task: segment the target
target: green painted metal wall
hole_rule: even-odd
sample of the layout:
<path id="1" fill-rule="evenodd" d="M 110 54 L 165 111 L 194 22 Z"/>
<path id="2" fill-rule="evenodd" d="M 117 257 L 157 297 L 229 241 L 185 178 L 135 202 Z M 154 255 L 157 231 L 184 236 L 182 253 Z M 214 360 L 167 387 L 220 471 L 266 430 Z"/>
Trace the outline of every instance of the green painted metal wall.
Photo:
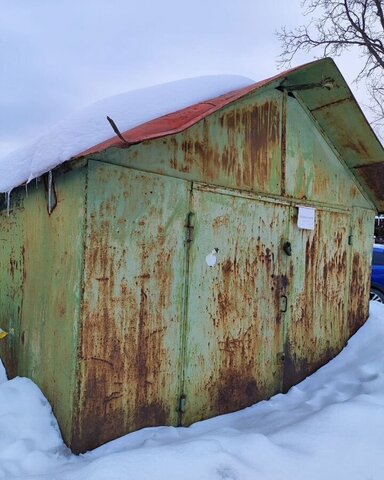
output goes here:
<path id="1" fill-rule="evenodd" d="M 347 337 L 353 335 L 362 325 L 368 316 L 369 310 L 369 306 L 366 300 L 369 296 L 370 288 L 372 248 L 374 232 L 374 221 L 375 213 L 369 209 L 357 207 L 353 207 L 351 213 L 350 235 L 351 233 L 349 255 L 349 282 L 350 288 L 348 314 L 348 328 Z"/>
<path id="2" fill-rule="evenodd" d="M 1 355 L 10 374 L 26 376 L 34 380 L 48 398 L 54 410 L 66 441 L 71 444 L 73 404 L 76 381 L 78 332 L 81 306 L 81 281 L 83 269 L 83 247 L 85 184 L 86 168 L 59 175 L 54 179 L 58 203 L 50 216 L 47 211 L 47 193 L 42 180 L 37 187 L 32 183 L 29 188 L 27 197 L 23 189 L 13 196 L 9 217 L 4 209 L 1 216 L 2 249 L 0 259 L 1 284 L 5 286 L 6 295 L 2 296 L 1 317 L 11 333 L 1 344 Z"/>
<path id="3" fill-rule="evenodd" d="M 348 296 L 348 266 L 349 262 L 348 247 L 350 220 L 350 212 L 316 208 L 316 225 L 314 230 L 306 230 L 297 228 L 297 209 L 292 207 L 289 239 L 292 246 L 292 255 L 289 259 L 290 269 L 288 279 L 289 312 L 286 318 L 284 390 L 288 390 L 293 385 L 297 383 L 334 357 L 344 346 L 348 337 L 347 326 Z"/>
<path id="4" fill-rule="evenodd" d="M 10 373 L 30 376 L 38 383 L 52 404 L 67 442 L 77 451 L 85 451 L 129 431 L 146 426 L 165 424 L 183 424 L 240 408 L 292 386 L 338 352 L 349 337 L 366 319 L 367 313 L 374 209 L 347 168 L 301 103 L 275 89 L 252 94 L 214 114 L 181 133 L 122 149 L 112 149 L 90 158 L 84 167 L 55 173 L 58 205 L 48 216 L 46 192 L 41 182 L 26 198 L 22 191 L 9 217 L 2 211 L 0 241 L 1 327 L 12 331 L 0 348 Z M 297 228 L 297 205 L 316 206 L 316 227 L 314 231 Z M 214 248 L 218 249 L 216 266 L 210 267 L 204 259 Z M 281 247 L 289 240 L 293 255 L 287 256 Z"/>
<path id="5" fill-rule="evenodd" d="M 10 377 L 16 376 L 19 370 L 20 321 L 21 316 L 24 267 L 24 225 L 23 221 L 24 205 L 24 196 L 23 192 L 19 192 L 14 196 L 11 210 L 9 216 L 7 213 L 7 201 L 4 195 L 1 212 L 0 245 L 1 252 L 0 259 L 0 297 L 1 301 L 0 316 L 0 328 L 9 333 L 5 340 L 0 343 L 0 355 L 7 369 L 7 372 Z"/>
<path id="6" fill-rule="evenodd" d="M 281 111 L 282 95 L 277 90 L 240 100 L 234 105 L 227 107 L 203 120 L 182 133 L 155 140 L 148 141 L 125 150 L 111 149 L 104 153 L 94 156 L 94 158 L 107 162 L 151 172 L 163 174 L 196 181 L 249 191 L 255 191 L 279 195 L 281 191 Z"/>
<path id="7" fill-rule="evenodd" d="M 287 109 L 287 130 L 286 139 L 287 143 L 286 174 L 286 194 L 290 197 L 342 207 L 358 206 L 368 208 L 373 208 L 361 192 L 356 181 L 336 152 L 326 140 L 314 121 L 297 100 L 288 96 Z"/>
<path id="8" fill-rule="evenodd" d="M 254 93 L 232 105 L 226 107 L 179 134 L 144 142 L 126 149 L 112 148 L 101 154 L 96 154 L 91 158 L 114 164 L 205 183 L 275 196 L 290 197 L 294 199 L 348 208 L 357 206 L 374 210 L 373 206 L 363 193 L 357 182 L 329 141 L 324 136 L 307 110 L 295 99 L 275 90 L 269 90 Z"/>
<path id="9" fill-rule="evenodd" d="M 290 387 L 318 368 L 341 350 L 350 334 L 352 318 L 361 325 L 367 315 L 370 256 L 369 251 L 370 231 L 353 231 L 357 213 L 365 212 L 365 227 L 373 217 L 373 208 L 343 161 L 299 102 L 277 91 L 269 91 L 242 100 L 205 119 L 182 133 L 144 143 L 122 150 L 112 149 L 94 159 L 103 161 L 102 172 L 109 171 L 104 162 L 129 168 L 117 178 L 130 177 L 130 168 L 139 169 L 142 180 L 137 180 L 129 195 L 112 193 L 115 186 L 111 180 L 104 201 L 118 209 L 136 203 L 151 176 L 145 177 L 145 171 L 173 178 L 175 192 L 178 179 L 191 182 L 190 205 L 186 201 L 186 192 L 178 195 L 185 211 L 177 214 L 184 220 L 190 210 L 194 240 L 184 247 L 186 259 L 178 262 L 177 276 L 180 285 L 186 283 L 186 291 L 179 308 L 185 312 L 184 324 L 179 326 L 183 340 L 179 347 L 182 360 L 168 362 L 169 368 L 178 374 L 179 387 L 173 390 L 181 394 L 183 403 L 177 422 L 185 424 L 217 414 L 235 410 Z M 297 204 L 316 206 L 316 231 L 301 230 L 297 226 Z M 146 400 L 147 418 L 140 426 L 162 423 L 163 416 L 151 408 L 151 400 Z M 117 422 L 125 431 L 137 428 L 134 420 L 112 407 Z M 217 268 L 209 269 L 203 259 L 215 246 L 219 249 Z M 355 282 L 357 275 L 364 285 L 360 290 L 363 309 L 349 299 L 356 289 Z M 92 416 L 92 401 L 88 402 L 90 386 L 85 386 L 83 415 Z M 103 367 L 83 369 L 83 380 L 96 377 Z M 292 257 L 282 254 L 282 240 L 292 242 Z M 105 212 L 98 207 L 94 216 L 98 233 L 101 229 L 97 222 L 106 218 Z M 99 196 L 105 181 L 99 184 L 96 176 L 92 204 Z M 161 212 L 151 213 L 152 198 L 146 214 L 157 224 Z M 353 262 L 353 249 L 364 246 L 364 254 Z M 125 401 L 127 391 L 113 400 L 117 406 Z M 154 383 L 151 388 L 162 398 L 162 385 Z M 104 423 L 103 438 L 111 438 L 113 429 L 108 433 Z M 167 414 L 167 423 L 176 424 L 173 416 Z M 141 305 L 144 298 L 137 298 L 136 305 Z M 354 238 L 354 246 L 349 245 L 351 234 Z M 136 380 L 134 389 L 143 389 Z M 101 413 L 105 401 L 99 400 Z M 125 230 L 125 239 L 133 236 Z M 177 410 L 173 399 L 171 409 Z"/>
<path id="10" fill-rule="evenodd" d="M 238 410 L 281 391 L 282 385 L 283 364 L 281 357 L 283 350 L 284 319 L 281 310 L 281 299 L 286 281 L 283 253 L 280 242 L 288 233 L 288 206 L 259 199 L 226 190 L 196 184 L 194 188 L 192 198 L 192 210 L 194 214 L 194 238 L 190 245 L 186 333 L 186 353 L 183 392 L 186 397 L 186 409 L 181 422 L 187 425 L 193 422 L 222 413 Z M 215 266 L 206 265 L 206 257 L 216 247 L 218 251 Z"/>
<path id="11" fill-rule="evenodd" d="M 185 224 L 189 210 L 190 184 L 185 181 L 96 162 L 89 162 L 87 201 L 87 233 L 85 247 L 85 256 L 83 318 L 80 339 L 80 356 L 79 385 L 73 446 L 77 450 L 88 449 L 128 431 L 154 425 L 178 423 L 178 400 L 180 396 L 180 378 L 185 280 Z"/>

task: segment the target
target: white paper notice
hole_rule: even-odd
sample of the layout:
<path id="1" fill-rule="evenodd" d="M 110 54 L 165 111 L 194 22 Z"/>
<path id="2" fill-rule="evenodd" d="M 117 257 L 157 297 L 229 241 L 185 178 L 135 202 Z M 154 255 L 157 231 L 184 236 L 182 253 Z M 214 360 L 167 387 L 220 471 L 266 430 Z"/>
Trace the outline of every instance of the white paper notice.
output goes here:
<path id="1" fill-rule="evenodd" d="M 315 208 L 302 206 L 298 206 L 298 219 L 297 224 L 299 228 L 303 229 L 314 230 L 315 226 Z"/>

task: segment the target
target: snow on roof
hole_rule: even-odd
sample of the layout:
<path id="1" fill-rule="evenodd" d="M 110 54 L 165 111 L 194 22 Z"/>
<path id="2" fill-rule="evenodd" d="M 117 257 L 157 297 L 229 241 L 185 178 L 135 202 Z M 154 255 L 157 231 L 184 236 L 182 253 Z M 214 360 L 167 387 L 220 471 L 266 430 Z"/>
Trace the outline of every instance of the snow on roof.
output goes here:
<path id="1" fill-rule="evenodd" d="M 9 154 L 0 159 L 0 192 L 9 192 L 14 188 L 39 176 L 95 145 L 116 136 L 106 118 L 111 116 L 121 132 L 131 129 L 146 122 L 197 103 L 214 98 L 234 90 L 252 85 L 254 81 L 245 77 L 229 75 L 215 75 L 186 79 L 146 88 L 127 92 L 104 99 L 79 112 L 75 113 L 53 127 L 33 143 Z"/>

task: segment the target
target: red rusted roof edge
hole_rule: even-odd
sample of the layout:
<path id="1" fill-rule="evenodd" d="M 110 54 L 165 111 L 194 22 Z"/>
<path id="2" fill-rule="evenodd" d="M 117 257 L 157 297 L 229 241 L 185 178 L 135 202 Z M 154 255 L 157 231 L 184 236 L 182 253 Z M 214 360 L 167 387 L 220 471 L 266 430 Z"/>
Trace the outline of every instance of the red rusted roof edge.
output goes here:
<path id="1" fill-rule="evenodd" d="M 115 136 L 92 147 L 75 156 L 77 158 L 92 154 L 99 153 L 111 147 L 120 148 L 127 148 L 131 145 L 152 139 L 159 138 L 169 135 L 178 133 L 188 128 L 214 112 L 256 90 L 277 80 L 283 80 L 288 74 L 302 70 L 319 61 L 315 61 L 283 72 L 275 76 L 255 83 L 247 87 L 235 90 L 220 96 L 185 108 L 149 121 L 122 133 L 125 143 L 119 137 Z"/>

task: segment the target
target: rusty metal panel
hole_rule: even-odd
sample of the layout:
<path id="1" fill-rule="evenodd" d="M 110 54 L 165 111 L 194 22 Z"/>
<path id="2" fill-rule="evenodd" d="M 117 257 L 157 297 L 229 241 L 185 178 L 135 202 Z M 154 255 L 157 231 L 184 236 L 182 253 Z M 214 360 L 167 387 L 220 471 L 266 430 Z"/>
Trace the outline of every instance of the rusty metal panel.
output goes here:
<path id="1" fill-rule="evenodd" d="M 317 209 L 315 231 L 297 228 L 297 208 L 292 207 L 289 239 L 292 247 L 292 255 L 289 259 L 289 307 L 287 318 L 285 338 L 285 358 L 284 387 L 285 391 L 302 380 L 336 355 L 343 347 L 348 337 L 347 326 L 348 274 L 348 242 L 350 218 L 349 213 Z"/>
<path id="2" fill-rule="evenodd" d="M 370 208 L 370 203 L 362 194 L 351 172 L 343 164 L 325 139 L 313 120 L 298 102 L 292 98 L 288 98 L 287 113 L 287 156 L 286 191 L 287 195 L 298 199 L 302 199 L 339 206 L 350 207 L 351 204 L 363 207 Z"/>
<path id="3" fill-rule="evenodd" d="M 355 171 L 359 176 L 362 182 L 365 186 L 371 193 L 374 197 L 378 206 L 379 212 L 384 212 L 384 162 L 381 162 L 370 165 L 357 167 L 356 166 Z"/>
<path id="4" fill-rule="evenodd" d="M 2 230 L 5 225 L 11 226 L 6 243 L 7 249 L 2 251 L 1 256 L 11 254 L 5 261 L 12 262 L 13 273 L 7 280 L 8 287 L 3 292 L 17 292 L 14 307 L 7 306 L 3 311 L 12 316 L 9 320 L 13 330 L 6 341 L 15 342 L 16 356 L 17 362 L 10 372 L 31 378 L 42 390 L 50 402 L 60 425 L 65 441 L 71 443 L 73 403 L 77 354 L 77 334 L 80 312 L 82 257 L 84 214 L 85 173 L 83 169 L 54 177 L 55 187 L 58 203 L 50 216 L 47 210 L 47 194 L 43 181 L 29 185 L 28 198 L 22 188 L 23 203 L 21 211 L 11 209 L 9 217 L 1 218 Z M 14 301 L 10 296 L 5 302 Z"/>
<path id="5" fill-rule="evenodd" d="M 24 268 L 24 226 L 23 222 L 24 206 L 24 197 L 21 192 L 14 192 L 10 199 L 11 201 L 8 213 L 7 199 L 3 195 L 3 202 L 0 206 L 0 328 L 10 333 L 4 340 L 0 341 L 0 357 L 4 364 L 8 375 L 11 378 L 17 375 L 18 367 L 20 324 L 22 301 L 23 276 Z"/>
<path id="6" fill-rule="evenodd" d="M 181 331 L 183 318 L 184 279 L 186 252 L 184 242 L 191 184 L 181 180 L 96 162 L 90 162 L 88 192 L 87 235 L 85 258 L 83 317 L 81 335 L 78 407 L 73 448 L 77 451 L 87 450 L 128 432 L 148 426 L 171 424 L 177 425 L 180 390 Z"/>
<path id="7" fill-rule="evenodd" d="M 371 129 L 362 112 L 351 96 L 344 101 L 336 103 L 327 104 L 315 110 L 312 110 L 312 113 L 321 126 L 327 133 L 333 144 L 337 146 L 350 168 L 364 164 L 382 162 L 384 154 L 382 145 Z"/>
<path id="8" fill-rule="evenodd" d="M 281 258 L 280 237 L 285 237 L 288 224 L 288 207 L 239 197 L 206 191 L 202 188 L 193 192 L 194 238 L 191 244 L 188 305 L 187 309 L 188 319 L 186 334 L 186 356 L 184 392 L 186 396 L 186 409 L 182 420 L 183 424 L 246 407 L 281 390 L 282 377 L 283 321 L 281 310 L 281 296 L 285 294 L 286 278 L 281 272 Z M 218 249 L 216 265 L 210 267 L 207 263 L 211 257 L 206 258 L 214 248 Z"/>
<path id="9" fill-rule="evenodd" d="M 272 90 L 267 93 L 256 93 L 222 109 L 197 123 L 183 132 L 159 139 L 150 140 L 137 145 L 133 145 L 128 149 L 111 149 L 101 154 L 103 161 L 200 182 L 204 182 L 231 188 L 277 194 L 281 194 L 281 108 L 282 96 L 280 92 Z"/>
<path id="10" fill-rule="evenodd" d="M 370 287 L 372 253 L 374 234 L 374 221 L 375 211 L 359 208 L 352 208 L 351 224 L 350 271 L 348 317 L 348 326 L 349 336 L 353 335 L 364 323 L 368 316 L 369 305 Z"/>
<path id="11" fill-rule="evenodd" d="M 270 91 L 267 95 L 263 94 L 242 100 L 235 105 L 227 108 L 207 121 L 207 146 L 206 157 L 209 163 L 205 161 L 204 182 L 228 186 L 248 190 L 277 194 L 281 194 L 281 123 L 280 119 L 282 96 L 277 92 Z"/>

